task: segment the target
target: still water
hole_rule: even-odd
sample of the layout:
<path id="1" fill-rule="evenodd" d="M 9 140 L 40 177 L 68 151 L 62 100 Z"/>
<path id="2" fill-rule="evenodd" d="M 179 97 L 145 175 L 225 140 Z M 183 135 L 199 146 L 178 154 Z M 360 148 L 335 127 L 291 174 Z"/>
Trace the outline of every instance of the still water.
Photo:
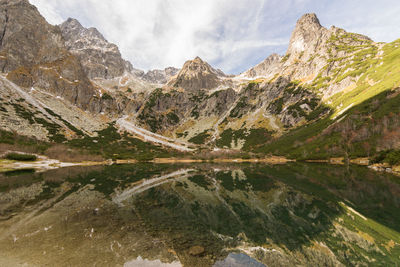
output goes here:
<path id="1" fill-rule="evenodd" d="M 102 167 L 68 168 L 39 173 L 29 171 L 0 174 L 0 266 L 223 266 L 400 266 L 400 177 L 374 172 L 364 167 L 292 163 L 287 165 L 241 164 L 156 165 L 150 164 L 118 165 Z"/>

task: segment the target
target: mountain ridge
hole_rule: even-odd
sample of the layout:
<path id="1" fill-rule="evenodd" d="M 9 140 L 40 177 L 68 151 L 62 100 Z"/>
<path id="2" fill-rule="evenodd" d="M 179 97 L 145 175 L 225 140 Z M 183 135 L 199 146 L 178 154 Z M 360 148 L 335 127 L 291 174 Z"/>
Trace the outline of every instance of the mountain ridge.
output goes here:
<path id="1" fill-rule="evenodd" d="M 87 74 L 90 79 L 97 78 L 103 78 L 108 79 L 121 76 L 126 72 L 132 72 L 133 68 L 131 63 L 122 59 L 120 51 L 116 45 L 108 42 L 100 32 L 95 28 L 86 28 L 82 26 L 78 20 L 69 18 L 59 26 L 66 41 L 65 43 L 69 51 L 78 57 L 84 67 Z"/>
<path id="2" fill-rule="evenodd" d="M 181 87 L 188 90 L 211 89 L 217 87 L 221 81 L 222 78 L 226 76 L 221 70 L 214 69 L 214 68 L 197 56 L 197 57 L 192 60 L 186 61 L 176 77 L 168 82 L 169 86 L 177 87 Z"/>
<path id="3" fill-rule="evenodd" d="M 14 85 L 2 84 L 6 90 L 0 96 L 3 100 L 12 95 L 11 107 L 1 100 L 0 118 L 7 124 L 14 119 L 25 126 L 11 128 L 22 135 L 35 136 L 47 141 L 62 140 L 69 142 L 78 138 L 93 138 L 101 128 L 125 131 L 115 123 L 123 117 L 125 123 L 140 128 L 142 132 L 151 131 L 179 143 L 191 143 L 199 149 L 230 151 L 255 151 L 282 154 L 279 149 L 271 151 L 273 142 L 282 140 L 299 129 L 325 122 L 325 126 L 307 135 L 309 139 L 343 120 L 343 116 L 350 116 L 356 106 L 394 88 L 398 82 L 397 75 L 388 77 L 386 73 L 395 73 L 397 67 L 393 60 L 398 57 L 395 42 L 387 44 L 376 43 L 366 36 L 355 34 L 333 26 L 328 29 L 322 26 L 315 14 L 305 14 L 296 23 L 285 55 L 272 54 L 259 64 L 237 76 L 226 75 L 198 57 L 187 61 L 180 70 L 173 68 L 145 72 L 133 68 L 131 64 L 123 60 L 117 46 L 110 43 L 94 28 L 86 29 L 77 20 L 69 19 L 59 27 L 48 24 L 35 8 L 25 0 L 15 1 L 1 0 L 0 5 L 0 20 L 8 23 L 3 23 L 0 51 L 0 66 L 5 76 L 18 87 L 27 103 L 19 102 L 17 95 L 11 92 Z M 399 148 L 396 144 L 391 145 L 378 144 L 375 150 Z M 28 97 L 35 98 L 41 109 L 29 105 Z M 146 135 L 138 136 L 131 132 L 132 136 L 146 140 Z M 21 53 L 23 46 L 28 46 L 27 53 Z M 342 156 L 343 149 L 334 144 Z M 297 141 L 285 147 L 296 147 Z M 26 115 L 38 113 L 31 119 Z M 34 39 L 26 31 L 34 32 Z M 44 107 L 52 112 L 42 112 Z M 384 104 L 389 101 L 378 100 Z M 90 124 L 83 121 L 92 120 Z"/>

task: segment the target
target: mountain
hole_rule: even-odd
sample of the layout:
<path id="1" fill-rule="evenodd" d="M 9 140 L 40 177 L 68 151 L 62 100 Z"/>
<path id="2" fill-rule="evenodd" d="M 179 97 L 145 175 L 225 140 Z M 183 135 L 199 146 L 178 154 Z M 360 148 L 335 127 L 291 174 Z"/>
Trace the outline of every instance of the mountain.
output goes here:
<path id="1" fill-rule="evenodd" d="M 52 142 L 70 142 L 78 138 L 93 138 L 102 130 L 128 132 L 135 137 L 185 151 L 197 148 L 210 150 L 219 149 L 276 154 L 298 158 L 325 158 L 331 155 L 351 157 L 375 155 L 400 148 L 400 144 L 392 140 L 400 130 L 396 118 L 397 108 L 387 108 L 395 106 L 400 79 L 396 62 L 399 57 L 397 41 L 388 44 L 377 43 L 365 36 L 332 26 L 328 29 L 321 25 L 315 14 L 306 14 L 297 21 L 290 39 L 287 51 L 284 55 L 271 54 L 260 64 L 237 76 L 228 76 L 198 57 L 184 63 L 181 69 L 169 68 L 145 72 L 134 68 L 122 58 L 117 46 L 108 42 L 96 29 L 83 27 L 77 20 L 69 19 L 59 26 L 51 26 L 27 0 L 0 0 L 0 65 L 1 69 L 0 116 L 3 130 Z M 371 118 L 380 129 L 374 128 Z"/>
<path id="2" fill-rule="evenodd" d="M 3 73 L 8 73 L 8 79 L 23 87 L 40 87 L 52 94 L 60 96 L 77 105 L 85 109 L 90 107 L 90 103 L 95 90 L 86 75 L 78 59 L 66 49 L 60 29 L 47 23 L 34 6 L 30 5 L 27 0 L 14 0 L 10 1 L 2 0 L 0 3 L 1 38 L 0 43 L 0 68 Z"/>
<path id="3" fill-rule="evenodd" d="M 114 44 L 107 41 L 101 33 L 95 28 L 84 28 L 77 19 L 69 18 L 59 26 L 65 41 L 65 45 L 72 54 L 79 58 L 84 69 L 89 79 L 111 79 L 120 77 L 126 74 L 132 74 L 132 78 L 136 78 L 152 84 L 165 84 L 170 78 L 178 73 L 179 69 L 171 67 L 166 68 L 163 70 L 149 70 L 147 73 L 142 70 L 134 68 L 130 62 L 123 59 L 118 47 Z"/>
<path id="4" fill-rule="evenodd" d="M 172 67 L 168 67 L 163 70 L 154 69 L 156 70 L 150 70 L 146 73 L 141 76 L 142 79 L 151 83 L 156 84 L 165 84 L 174 76 L 179 72 L 179 69 Z"/>
<path id="5" fill-rule="evenodd" d="M 298 56 L 301 54 L 306 57 L 307 57 L 316 52 L 321 45 L 326 42 L 327 37 L 330 35 L 329 31 L 321 25 L 319 20 L 316 15 L 317 14 L 311 13 L 313 14 L 305 14 L 297 21 L 296 26 L 291 36 L 288 49 L 286 54 L 293 57 Z"/>
<path id="6" fill-rule="evenodd" d="M 142 246 L 140 241 L 134 256 L 131 236 L 111 243 L 116 264 L 123 264 L 134 258 L 152 259 L 164 257 L 162 263 L 175 263 L 175 258 L 189 266 L 215 265 L 232 252 L 241 251 L 268 265 L 324 265 L 328 266 L 381 264 L 394 265 L 399 261 L 397 198 L 399 194 L 398 179 L 391 174 L 376 174 L 360 167 L 336 167 L 319 164 L 289 164 L 285 166 L 221 164 L 228 158 L 235 162 L 250 158 L 251 162 L 281 156 L 291 159 L 331 163 L 379 164 L 370 167 L 400 175 L 400 39 L 389 43 L 378 43 L 365 36 L 334 27 L 324 28 L 315 14 L 306 14 L 297 21 L 285 55 L 272 54 L 259 64 L 236 76 L 226 75 L 198 57 L 184 63 L 181 69 L 169 68 L 145 72 L 134 68 L 122 58 L 117 46 L 110 43 L 94 28 L 87 29 L 71 18 L 59 26 L 50 25 L 27 0 L 0 0 L 0 154 L 5 155 L 11 151 L 34 153 L 69 162 L 111 160 L 116 163 L 168 158 L 165 163 L 179 158 L 211 161 L 196 168 L 182 169 L 182 164 L 142 164 L 85 168 L 58 169 L 53 172 L 32 174 L 29 170 L 5 172 L 0 188 L 3 206 L 0 215 L 7 225 L 20 225 L 3 235 L 4 246 L 21 259 L 42 255 L 50 250 L 40 242 L 50 234 L 64 233 L 67 219 L 75 230 L 77 244 L 91 253 L 96 249 L 110 251 L 110 240 L 118 240 L 128 232 L 150 246 Z M 93 259 L 80 252 L 81 257 L 71 259 L 79 264 L 86 261 L 93 265 Z M 63 234 L 57 240 L 68 240 L 65 252 L 77 250 Z M 60 246 L 52 246 L 62 264 L 66 253 L 60 253 Z M 16 213 L 24 207 L 30 209 L 25 215 Z M 205 242 L 189 248 L 195 239 Z M 101 217 L 115 219 L 112 224 Z M 146 231 L 130 231 L 141 227 Z M 31 242 L 39 245 L 32 249 Z M 42 257 L 46 263 L 50 257 Z"/>
<path id="7" fill-rule="evenodd" d="M 1 78 L 0 103 L 1 109 L 0 114 L 1 130 L 15 132 L 15 134 L 33 137 L 43 141 L 62 142 L 87 135 L 92 136 L 96 135 L 98 131 L 105 128 L 113 115 L 125 109 L 135 109 L 135 102 L 124 103 L 122 98 L 114 99 L 101 88 L 91 82 L 82 66 L 80 59 L 68 50 L 59 27 L 50 25 L 40 14 L 37 9 L 26 0 L 1 0 L 0 5 L 1 36 L 0 57 Z"/>
<path id="8" fill-rule="evenodd" d="M 79 58 L 87 74 L 90 79 L 99 78 L 109 79 L 121 76 L 126 72 L 132 72 L 133 70 L 131 63 L 122 59 L 119 49 L 116 45 L 108 42 L 96 28 L 85 28 L 75 19 L 70 18 L 60 25 L 63 37 L 64 37 L 66 46 L 70 52 Z"/>
<path id="9" fill-rule="evenodd" d="M 374 42 L 369 38 L 359 34 L 349 33 L 342 29 L 332 26 L 329 30 L 321 25 L 319 20 L 315 14 L 304 14 L 297 22 L 294 30 L 292 33 L 287 51 L 283 57 L 273 54 L 255 67 L 241 75 L 245 77 L 258 77 L 271 78 L 277 75 L 287 77 L 292 80 L 300 80 L 307 83 L 315 79 L 318 74 L 322 71 L 321 75 L 330 76 L 334 73 L 330 72 L 337 67 L 335 58 L 350 58 L 354 52 L 350 49 L 365 46 L 374 46 Z M 339 89 L 331 88 L 336 93 L 344 87 L 338 84 L 334 84 Z M 348 80 L 345 83 L 347 87 L 352 81 Z"/>
<path id="10" fill-rule="evenodd" d="M 396 92 L 400 79 L 398 76 L 386 76 L 396 72 L 397 66 L 393 61 L 398 57 L 395 42 L 389 44 L 377 43 L 365 36 L 349 32 L 333 26 L 328 29 L 322 26 L 315 14 L 307 14 L 299 19 L 292 34 L 287 52 L 283 57 L 272 55 L 263 62 L 246 73 L 233 78 L 227 77 L 221 78 L 199 59 L 187 62 L 178 75 L 165 88 L 154 93 L 139 113 L 139 123 L 144 127 L 163 134 L 174 136 L 187 141 L 208 146 L 286 155 L 292 154 L 294 158 L 327 157 L 331 154 L 338 156 L 366 156 L 390 149 L 399 149 L 398 142 L 389 142 L 389 133 L 398 133 L 397 122 L 379 107 L 376 111 L 369 109 L 365 115 L 355 114 L 361 107 L 356 106 L 373 102 L 383 106 L 391 105 L 397 101 Z M 373 120 L 382 124 L 377 137 L 370 123 L 359 123 L 367 120 L 368 114 L 381 114 Z M 344 135 L 338 139 L 347 144 L 344 146 L 334 140 L 339 132 Z M 203 72 L 208 73 L 211 86 L 206 85 Z M 164 116 L 176 117 L 179 119 L 158 121 Z M 323 143 L 326 149 L 321 149 L 319 143 Z M 230 85 L 224 87 L 228 80 Z"/>
<path id="11" fill-rule="evenodd" d="M 210 89 L 220 86 L 221 80 L 225 75 L 222 71 L 212 68 L 207 62 L 203 61 L 200 57 L 196 57 L 195 59 L 186 61 L 176 77 L 175 77 L 168 82 L 168 85 L 179 88 L 180 87 L 189 90 Z"/>
<path id="12" fill-rule="evenodd" d="M 253 79 L 259 77 L 268 77 L 272 78 L 276 73 L 278 73 L 281 67 L 281 63 L 282 57 L 277 54 L 274 53 L 268 57 L 262 62 L 240 75 L 241 76 L 245 78 L 247 77 Z"/>

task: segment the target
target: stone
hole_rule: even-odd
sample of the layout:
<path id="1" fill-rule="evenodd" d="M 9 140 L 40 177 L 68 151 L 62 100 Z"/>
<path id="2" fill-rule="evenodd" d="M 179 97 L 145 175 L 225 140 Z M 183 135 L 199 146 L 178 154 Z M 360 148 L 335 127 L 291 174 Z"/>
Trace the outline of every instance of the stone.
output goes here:
<path id="1" fill-rule="evenodd" d="M 189 249 L 189 254 L 193 256 L 198 256 L 204 253 L 205 250 L 204 247 L 200 246 L 194 246 Z"/>

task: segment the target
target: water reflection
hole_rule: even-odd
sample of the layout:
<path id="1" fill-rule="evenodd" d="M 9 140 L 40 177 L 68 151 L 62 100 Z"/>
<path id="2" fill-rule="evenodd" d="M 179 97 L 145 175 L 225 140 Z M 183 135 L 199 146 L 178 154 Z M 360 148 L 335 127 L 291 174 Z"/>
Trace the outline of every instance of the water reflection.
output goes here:
<path id="1" fill-rule="evenodd" d="M 224 267 L 228 266 L 233 267 L 265 267 L 265 265 L 259 262 L 245 254 L 239 253 L 230 253 L 225 260 L 217 261 L 214 265 L 214 267 Z"/>
<path id="2" fill-rule="evenodd" d="M 124 264 L 124 267 L 139 267 L 137 266 L 146 267 L 179 267 L 183 266 L 178 262 L 166 263 L 164 263 L 159 260 L 155 260 L 151 261 L 149 260 L 143 259 L 139 256 L 137 259 L 129 261 Z"/>
<path id="3" fill-rule="evenodd" d="M 297 163 L 283 166 L 253 165 L 157 165 L 145 164 L 61 169 L 38 174 L 24 173 L 17 176 L 0 176 L 0 265 L 22 264 L 62 266 L 240 266 L 350 265 L 380 263 L 387 265 L 399 264 L 400 258 L 400 193 L 399 178 L 386 174 L 379 174 L 362 167 L 346 167 L 322 165 L 305 165 Z"/>

